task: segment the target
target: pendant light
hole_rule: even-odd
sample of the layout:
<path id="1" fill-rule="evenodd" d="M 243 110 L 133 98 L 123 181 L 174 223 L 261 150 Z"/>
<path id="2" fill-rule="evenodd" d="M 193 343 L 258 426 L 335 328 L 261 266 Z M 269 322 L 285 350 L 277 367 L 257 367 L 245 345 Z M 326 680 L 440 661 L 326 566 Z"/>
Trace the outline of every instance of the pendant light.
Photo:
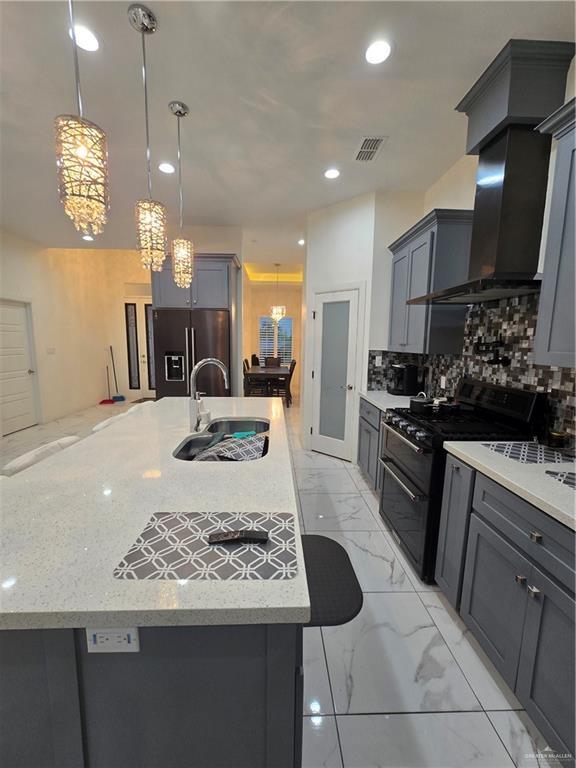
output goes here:
<path id="1" fill-rule="evenodd" d="M 146 58 L 146 47 L 145 43 L 146 35 L 153 34 L 157 28 L 157 19 L 153 12 L 142 4 L 131 4 L 128 9 L 129 20 L 133 28 L 141 34 L 143 64 L 142 69 L 144 96 L 147 169 L 148 192 L 148 198 L 139 200 L 135 203 L 135 211 L 138 247 L 143 268 L 161 271 L 166 255 L 167 238 L 166 234 L 167 224 L 166 208 L 163 204 L 152 199 L 152 184 L 148 100 Z"/>
<path id="2" fill-rule="evenodd" d="M 286 316 L 286 307 L 278 304 L 271 307 L 270 316 L 276 324 L 282 319 Z M 276 271 L 276 297 L 278 302 L 278 297 L 279 287 L 278 283 L 279 279 L 279 271 L 280 263 L 275 263 Z"/>
<path id="3" fill-rule="evenodd" d="M 173 278 L 176 285 L 181 288 L 189 288 L 193 278 L 193 269 L 194 247 L 191 241 L 182 237 L 172 240 L 172 264 Z M 177 145 L 179 201 L 179 221 L 180 233 L 182 233 L 183 223 L 183 197 L 181 151 L 181 139 L 180 120 L 189 114 L 189 107 L 181 101 L 171 101 L 169 105 L 170 112 L 177 117 Z"/>
<path id="4" fill-rule="evenodd" d="M 55 129 L 59 196 L 66 214 L 72 221 L 75 227 L 87 240 L 101 233 L 106 222 L 109 207 L 107 136 L 100 127 L 84 118 L 79 73 L 78 50 L 72 0 L 68 0 L 68 12 L 73 51 L 77 109 L 77 115 L 64 114 L 55 117 Z"/>

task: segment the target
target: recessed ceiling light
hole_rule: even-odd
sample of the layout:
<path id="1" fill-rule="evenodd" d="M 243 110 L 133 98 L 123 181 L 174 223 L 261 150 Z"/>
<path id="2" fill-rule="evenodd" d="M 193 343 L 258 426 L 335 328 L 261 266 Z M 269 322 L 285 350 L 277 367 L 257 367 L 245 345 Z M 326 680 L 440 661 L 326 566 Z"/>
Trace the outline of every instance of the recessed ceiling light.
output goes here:
<path id="1" fill-rule="evenodd" d="M 306 241 L 304 241 L 306 240 L 302 238 L 298 240 L 298 245 L 300 246 L 304 246 Z"/>
<path id="2" fill-rule="evenodd" d="M 334 168 L 328 168 L 324 173 L 325 178 L 330 179 L 335 179 L 339 177 L 340 176 L 340 172 L 338 169 Z"/>
<path id="3" fill-rule="evenodd" d="M 391 47 L 389 43 L 383 40 L 378 40 L 373 43 L 367 48 L 365 56 L 367 61 L 372 64 L 379 64 L 386 60 L 390 55 L 391 51 Z"/>
<path id="4" fill-rule="evenodd" d="M 92 236 L 87 234 L 82 236 L 82 239 L 86 241 L 93 241 L 94 239 Z"/>
<path id="5" fill-rule="evenodd" d="M 165 162 L 161 162 L 158 167 L 160 171 L 167 174 L 171 174 L 175 172 L 175 168 L 171 163 Z"/>
<path id="6" fill-rule="evenodd" d="M 74 28 L 77 46 L 85 50 L 91 52 L 93 52 L 99 49 L 99 42 L 95 35 L 87 28 L 81 25 L 76 24 Z M 71 39 L 73 38 L 72 29 L 69 29 L 69 35 Z"/>

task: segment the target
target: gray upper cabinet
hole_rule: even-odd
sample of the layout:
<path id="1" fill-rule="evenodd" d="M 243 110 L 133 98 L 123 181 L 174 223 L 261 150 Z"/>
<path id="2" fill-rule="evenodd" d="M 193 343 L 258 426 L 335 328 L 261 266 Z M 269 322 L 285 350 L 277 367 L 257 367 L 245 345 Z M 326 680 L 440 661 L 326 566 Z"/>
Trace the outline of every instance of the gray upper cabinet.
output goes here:
<path id="1" fill-rule="evenodd" d="M 435 576 L 437 582 L 448 599 L 455 608 L 459 607 L 463 571 L 474 483 L 474 470 L 452 456 L 448 456 L 446 466 L 440 523 Z"/>
<path id="2" fill-rule="evenodd" d="M 389 343 L 389 351 L 417 353 L 456 353 L 462 350 L 466 307 L 435 305 L 406 305 L 409 299 L 464 282 L 468 279 L 468 268 L 473 212 L 466 210 L 435 209 L 389 247 L 393 254 Z"/>
<path id="3" fill-rule="evenodd" d="M 576 259 L 575 244 L 575 137 L 575 100 L 572 99 L 537 128 L 542 132 L 552 133 L 557 143 L 545 254 L 544 268 L 535 341 L 535 363 L 571 367 L 576 366 L 576 340 L 574 316 L 575 292 L 575 263 Z"/>
<path id="4" fill-rule="evenodd" d="M 230 257 L 196 256 L 194 264 L 194 276 L 191 287 L 187 289 L 183 289 L 176 286 L 173 279 L 171 260 L 167 257 L 162 272 L 152 272 L 152 285 L 153 307 L 158 308 L 217 309 L 230 309 Z"/>

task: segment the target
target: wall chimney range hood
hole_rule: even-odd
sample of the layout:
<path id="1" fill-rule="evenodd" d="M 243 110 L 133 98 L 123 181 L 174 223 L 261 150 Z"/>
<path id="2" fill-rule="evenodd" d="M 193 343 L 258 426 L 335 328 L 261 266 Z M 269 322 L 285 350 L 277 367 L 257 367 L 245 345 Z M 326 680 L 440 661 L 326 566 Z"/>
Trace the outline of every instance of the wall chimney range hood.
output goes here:
<path id="1" fill-rule="evenodd" d="M 467 154 L 479 154 L 468 278 L 466 283 L 409 300 L 407 304 L 475 304 L 538 292 L 541 280 L 536 279 L 547 184 L 551 137 L 534 131 L 535 126 L 563 104 L 567 72 L 575 51 L 575 44 L 566 42 L 510 40 L 455 109 L 468 115 Z"/>

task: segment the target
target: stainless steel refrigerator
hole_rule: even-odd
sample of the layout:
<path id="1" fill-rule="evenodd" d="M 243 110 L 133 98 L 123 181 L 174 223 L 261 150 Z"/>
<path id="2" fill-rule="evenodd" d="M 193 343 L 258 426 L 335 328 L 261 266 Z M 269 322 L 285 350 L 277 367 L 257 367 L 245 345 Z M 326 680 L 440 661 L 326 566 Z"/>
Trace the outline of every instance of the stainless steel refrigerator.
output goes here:
<path id="1" fill-rule="evenodd" d="M 222 361 L 230 372 L 230 315 L 228 310 L 154 309 L 153 315 L 156 385 L 156 398 L 171 396 L 186 396 L 190 394 L 190 373 L 195 364 L 203 358 L 214 357 Z M 197 380 L 197 391 L 210 396 L 223 396 L 231 394 L 225 390 L 222 373 L 213 366 L 206 366 L 199 372 Z"/>

